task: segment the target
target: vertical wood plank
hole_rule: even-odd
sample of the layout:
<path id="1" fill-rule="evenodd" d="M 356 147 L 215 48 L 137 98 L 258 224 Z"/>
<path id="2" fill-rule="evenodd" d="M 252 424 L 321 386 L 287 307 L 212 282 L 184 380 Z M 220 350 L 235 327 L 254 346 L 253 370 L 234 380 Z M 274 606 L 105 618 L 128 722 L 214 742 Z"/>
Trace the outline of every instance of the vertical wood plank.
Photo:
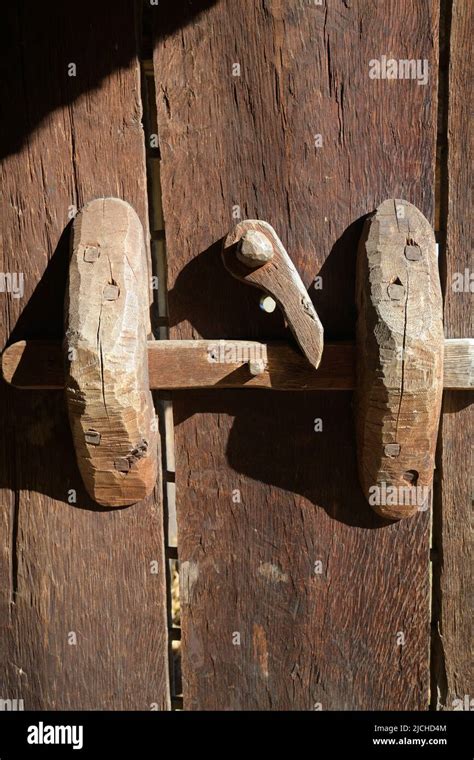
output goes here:
<path id="1" fill-rule="evenodd" d="M 17 392 L 3 384 L 0 392 L 2 416 L 1 585 L 0 696 L 5 699 L 23 699 L 25 709 L 136 709 L 168 709 L 167 636 L 161 483 L 157 482 L 154 496 L 134 507 L 116 510 L 100 509 L 87 497 L 76 465 L 63 393 Z M 12 69 L 3 80 L 3 102 L 8 104 L 6 149 L 0 177 L 4 195 L 2 271 L 24 274 L 24 296 L 18 299 L 7 293 L 0 294 L 2 340 L 40 336 L 60 337 L 68 258 L 68 220 L 86 201 L 99 196 L 119 196 L 133 205 L 148 233 L 144 144 L 141 121 L 140 79 L 134 4 L 123 0 L 99 5 L 88 0 L 73 9 L 67 4 L 16 3 L 4 11 L 8 42 L 5 57 Z"/>
<path id="2" fill-rule="evenodd" d="M 362 217 L 387 197 L 407 198 L 432 221 L 437 79 L 437 5 L 416 1 L 295 3 L 282 0 L 223 2 L 178 4 L 173 12 L 160 5 L 155 12 L 157 41 L 154 58 L 161 156 L 161 173 L 169 268 L 171 338 L 267 338 L 290 337 L 278 312 L 270 316 L 258 310 L 258 293 L 231 279 L 221 266 L 219 241 L 234 226 L 236 217 L 265 219 L 276 229 L 310 292 L 329 339 L 353 338 L 355 323 L 354 292 L 355 257 Z M 182 602 L 184 709 L 425 709 L 429 694 L 429 513 L 391 525 L 371 513 L 357 483 L 351 395 L 215 392 L 175 392 L 178 528 Z M 412 80 L 370 80 L 369 61 L 384 55 L 402 59 L 428 59 L 429 79 L 425 87 Z M 322 419 L 323 432 L 314 432 L 316 418 Z M 312 286 L 318 274 L 323 280 L 322 290 Z"/>
<path id="3" fill-rule="evenodd" d="M 439 468 L 434 531 L 435 562 L 434 567 L 434 607 L 432 704 L 440 710 L 473 709 L 472 676 L 472 597 L 473 589 L 471 521 L 473 486 L 473 440 L 474 418 L 471 393 L 465 392 L 445 392 L 444 396 L 438 450 Z M 446 43 L 449 49 L 449 63 L 447 86 L 447 175 L 443 178 L 444 192 L 441 212 L 444 226 L 445 244 L 441 249 L 445 283 L 445 337 L 473 337 L 472 283 L 472 213 L 469 192 L 472 188 L 472 142 L 470 138 L 469 65 L 474 24 L 472 4 L 456 0 L 447 5 L 450 22 L 450 33 Z"/>

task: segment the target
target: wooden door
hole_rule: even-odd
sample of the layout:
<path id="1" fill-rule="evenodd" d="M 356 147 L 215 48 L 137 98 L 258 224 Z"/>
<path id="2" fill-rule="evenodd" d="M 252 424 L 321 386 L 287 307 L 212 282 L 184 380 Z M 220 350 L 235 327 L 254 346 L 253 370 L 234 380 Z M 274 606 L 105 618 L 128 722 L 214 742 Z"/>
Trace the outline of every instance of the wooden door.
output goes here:
<path id="1" fill-rule="evenodd" d="M 469 393 L 445 393 L 432 509 L 406 521 L 388 523 L 370 511 L 358 484 L 351 392 L 233 390 L 177 391 L 156 398 L 162 419 L 174 416 L 174 444 L 169 425 L 162 425 L 164 478 L 148 501 L 123 510 L 98 509 L 85 494 L 75 461 L 61 392 L 15 390 L 2 384 L 2 591 L 1 686 L 6 698 L 25 699 L 25 708 L 165 709 L 183 704 L 186 710 L 400 710 L 453 709 L 455 700 L 468 695 L 468 517 L 472 415 Z M 325 340 L 355 340 L 355 255 L 364 217 L 387 198 L 405 198 L 421 210 L 438 230 L 447 337 L 471 337 L 470 292 L 453 290 L 453 275 L 469 267 L 466 188 L 468 170 L 458 146 L 467 142 L 466 61 L 472 21 L 468 3 L 421 0 L 240 0 L 195 0 L 169 4 L 120 2 L 81 4 L 74 14 L 60 3 L 46 19 L 44 4 L 20 3 L 8 11 L 9 73 L 3 101 L 14 105 L 8 115 L 2 178 L 5 199 L 4 272 L 24 272 L 24 298 L 1 294 L 3 341 L 61 336 L 69 221 L 85 202 L 98 196 L 115 195 L 133 204 L 152 242 L 150 258 L 158 275 L 159 298 L 151 316 L 157 338 L 292 340 L 281 314 L 261 311 L 258 293 L 230 277 L 221 263 L 221 240 L 241 218 L 265 219 L 276 229 L 304 281 L 325 329 Z M 371 61 L 381 57 L 422 61 L 419 79 L 371 78 Z M 180 627 L 169 630 L 167 560 L 178 555 Z M 173 640 L 180 638 L 181 677 L 167 671 Z M 177 548 L 170 536 L 173 480 L 176 484 Z"/>
<path id="2" fill-rule="evenodd" d="M 2 471 L 1 697 L 23 700 L 24 709 L 147 709 L 169 707 L 166 599 L 161 484 L 157 483 L 154 497 L 128 510 L 99 509 L 87 496 L 76 464 L 63 393 L 52 391 L 21 392 L 2 384 Z M 68 258 L 69 223 L 78 209 L 95 196 L 119 196 L 132 203 L 148 231 L 148 212 L 136 8 L 126 0 L 115 3 L 82 2 L 74 11 L 65 3 L 18 3 L 7 10 L 8 76 L 2 77 L 4 103 L 9 104 L 2 176 L 4 206 L 3 269 L 24 274 L 24 298 L 1 297 L 3 341 L 25 338 L 61 337 Z"/>

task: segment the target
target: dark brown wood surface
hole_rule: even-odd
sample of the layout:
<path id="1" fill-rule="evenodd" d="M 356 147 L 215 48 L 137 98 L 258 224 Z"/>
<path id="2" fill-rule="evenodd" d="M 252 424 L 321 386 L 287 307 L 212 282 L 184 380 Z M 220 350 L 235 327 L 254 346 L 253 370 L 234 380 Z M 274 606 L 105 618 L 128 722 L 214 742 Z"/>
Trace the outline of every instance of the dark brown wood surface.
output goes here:
<path id="1" fill-rule="evenodd" d="M 303 3 L 224 0 L 218 3 L 177 3 L 173 12 L 160 4 L 154 11 L 160 38 L 154 54 L 164 207 L 169 266 L 171 337 L 267 339 L 289 337 L 278 311 L 269 317 L 258 310 L 258 295 L 229 276 L 220 262 L 220 241 L 236 223 L 236 205 L 242 218 L 264 219 L 274 227 L 297 267 L 319 313 L 327 340 L 355 338 L 354 279 L 356 249 L 363 217 L 389 196 L 408 199 L 433 221 L 438 5 L 421 1 Z M 425 709 L 429 698 L 429 513 L 391 525 L 371 512 L 358 485 L 350 393 L 272 394 L 214 391 L 175 393 L 178 522 L 183 638 L 184 705 L 186 709 Z M 369 60 L 382 55 L 429 60 L 429 82 L 369 80 Z M 322 418 L 323 432 L 314 432 L 316 418 Z M 323 280 L 322 290 L 311 285 L 319 274 Z"/>
<path id="2" fill-rule="evenodd" d="M 472 549 L 471 525 L 473 489 L 473 439 L 474 421 L 472 394 L 445 392 L 439 438 L 438 463 L 439 468 L 434 530 L 433 669 L 432 696 L 433 707 L 444 710 L 473 709 L 472 643 L 473 631 L 472 601 L 473 596 Z M 472 3 L 454 0 L 450 17 L 450 34 L 446 41 L 449 53 L 446 111 L 448 136 L 446 173 L 441 176 L 443 189 L 441 209 L 443 229 L 441 259 L 445 285 L 445 333 L 447 337 L 473 337 L 472 281 L 473 264 L 472 251 L 472 212 L 470 196 L 472 185 L 472 132 L 469 94 L 472 65 L 472 39 L 474 32 L 474 15 Z M 460 275 L 465 286 L 460 290 Z"/>
<path id="3" fill-rule="evenodd" d="M 24 709 L 164 709 L 169 705 L 168 686 L 161 486 L 158 482 L 154 496 L 134 507 L 118 510 L 100 509 L 87 497 L 76 465 L 63 392 L 19 392 L 2 383 L 0 393 L 1 550 L 0 555 L 0 696 L 4 699 L 24 699 Z M 141 121 L 140 84 L 133 2 L 98 3 L 83 2 L 73 9 L 65 3 L 14 3 L 4 9 L 5 45 L 3 55 L 11 68 L 3 79 L 2 101 L 6 108 L 2 177 L 3 272 L 24 272 L 24 298 L 0 294 L 2 341 L 42 336 L 60 339 L 68 257 L 69 212 L 97 196 L 120 196 L 132 204 L 148 230 L 144 145 Z M 77 502 L 68 504 L 71 488 L 77 491 Z M 76 77 L 68 76 L 70 62 L 76 64 Z"/>

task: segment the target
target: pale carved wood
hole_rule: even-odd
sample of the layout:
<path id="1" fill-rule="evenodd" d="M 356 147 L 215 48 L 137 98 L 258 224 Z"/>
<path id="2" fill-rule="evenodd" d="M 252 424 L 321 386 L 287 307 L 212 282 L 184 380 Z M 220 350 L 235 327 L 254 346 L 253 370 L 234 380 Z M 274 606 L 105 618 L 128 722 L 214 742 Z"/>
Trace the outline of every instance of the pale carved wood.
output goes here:
<path id="1" fill-rule="evenodd" d="M 66 333 L 64 343 L 66 400 L 79 469 L 90 496 L 101 505 L 120 507 L 143 500 L 153 490 L 157 476 L 157 425 L 149 384 L 147 355 L 148 305 L 148 287 L 147 266 L 142 226 L 133 208 L 124 201 L 114 198 L 99 198 L 88 203 L 76 217 L 72 228 L 71 255 L 65 310 Z"/>
<path id="2" fill-rule="evenodd" d="M 358 251 L 356 292 L 358 312 L 357 331 L 357 374 L 356 397 L 357 445 L 360 481 L 364 492 L 375 511 L 387 518 L 407 517 L 426 507 L 432 482 L 443 385 L 443 310 L 434 234 L 428 221 L 416 207 L 406 201 L 390 199 L 383 202 L 366 222 Z"/>
<path id="3" fill-rule="evenodd" d="M 273 297 L 279 305 L 296 340 L 308 362 L 317 369 L 320 363 L 323 350 L 323 328 L 316 311 L 298 272 L 275 231 L 271 225 L 261 220 L 246 220 L 239 223 L 224 241 L 223 254 L 224 265 L 233 276 L 242 281 L 260 289 Z M 265 243 L 259 246 L 252 246 L 245 257 L 245 238 L 250 234 L 257 233 Z"/>

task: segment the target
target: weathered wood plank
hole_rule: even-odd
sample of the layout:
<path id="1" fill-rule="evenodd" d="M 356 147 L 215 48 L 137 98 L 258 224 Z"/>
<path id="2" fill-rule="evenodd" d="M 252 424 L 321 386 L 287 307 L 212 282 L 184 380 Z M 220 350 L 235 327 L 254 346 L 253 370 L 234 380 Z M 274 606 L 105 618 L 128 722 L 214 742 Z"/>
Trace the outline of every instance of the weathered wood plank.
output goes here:
<path id="1" fill-rule="evenodd" d="M 98 509 L 85 493 L 75 459 L 63 392 L 23 394 L 2 383 L 0 391 L 1 417 L 1 595 L 0 678 L 2 698 L 24 699 L 24 709 L 149 709 L 152 702 L 160 709 L 168 707 L 166 618 L 161 487 L 158 481 L 154 496 L 132 508 L 121 510 Z M 86 1 L 72 11 L 67 4 L 54 3 L 54 13 L 37 3 L 14 3 L 4 9 L 8 48 L 3 51 L 11 67 L 10 77 L 2 77 L 2 102 L 10 104 L 4 115 L 6 153 L 2 167 L 3 271 L 24 273 L 24 297 L 15 299 L 10 293 L 0 293 L 1 340 L 40 337 L 61 339 L 68 256 L 68 235 L 63 232 L 75 210 L 94 197 L 105 195 L 121 196 L 133 205 L 147 230 L 146 180 L 134 11 L 134 4 L 120 0 L 112 7 Z"/>
<path id="2" fill-rule="evenodd" d="M 470 393 L 444 393 L 438 452 L 439 475 L 435 498 L 434 546 L 436 550 L 433 572 L 434 593 L 433 664 L 432 705 L 440 710 L 473 709 L 472 651 L 473 639 L 472 599 L 473 595 L 472 551 L 473 442 L 474 412 Z M 474 25 L 474 11 L 472 3 L 453 0 L 450 35 L 446 42 L 449 48 L 447 133 L 448 137 L 447 172 L 441 179 L 445 191 L 441 211 L 445 245 L 440 247 L 445 284 L 445 334 L 449 337 L 473 336 L 472 281 L 473 273 L 472 242 L 472 209 L 468 191 L 472 186 L 472 158 L 471 119 L 469 95 Z"/>
<path id="3" fill-rule="evenodd" d="M 149 387 L 158 390 L 176 389 L 256 387 L 277 390 L 353 390 L 355 386 L 355 370 L 356 352 L 354 343 L 329 343 L 325 345 L 321 363 L 317 371 L 309 367 L 301 353 L 290 344 L 278 342 L 268 344 L 255 341 L 220 340 L 173 340 L 148 342 Z M 0 360 L 3 379 L 16 387 L 24 389 L 60 389 L 64 387 L 64 373 L 60 341 L 18 341 L 5 349 Z M 460 339 L 444 340 L 444 365 L 443 388 L 455 390 L 474 389 L 474 339 Z M 254 377 L 247 369 L 248 361 L 264 356 L 268 367 L 259 375 Z"/>
<path id="4" fill-rule="evenodd" d="M 399 0 L 381 4 L 349 3 L 233 2 L 222 0 L 191 20 L 185 13 L 176 31 L 176 17 L 161 4 L 154 12 L 161 37 L 154 58 L 157 94 L 163 198 L 169 268 L 171 337 L 178 339 L 214 338 L 281 339 L 288 335 L 280 314 L 264 315 L 258 310 L 258 294 L 219 271 L 220 242 L 239 218 L 264 218 L 277 229 L 315 304 L 328 340 L 354 339 L 354 257 L 361 228 L 359 219 L 388 197 L 407 197 L 432 221 L 437 67 L 437 11 L 436 4 Z M 175 393 L 179 557 L 181 562 L 184 708 L 267 709 L 424 709 L 428 703 L 429 569 L 429 514 L 388 526 L 367 506 L 357 480 L 350 394 L 271 394 L 211 391 Z M 383 52 L 402 58 L 427 58 L 430 73 L 427 87 L 412 81 L 370 80 L 369 61 Z M 311 285 L 321 275 L 323 289 Z"/>

